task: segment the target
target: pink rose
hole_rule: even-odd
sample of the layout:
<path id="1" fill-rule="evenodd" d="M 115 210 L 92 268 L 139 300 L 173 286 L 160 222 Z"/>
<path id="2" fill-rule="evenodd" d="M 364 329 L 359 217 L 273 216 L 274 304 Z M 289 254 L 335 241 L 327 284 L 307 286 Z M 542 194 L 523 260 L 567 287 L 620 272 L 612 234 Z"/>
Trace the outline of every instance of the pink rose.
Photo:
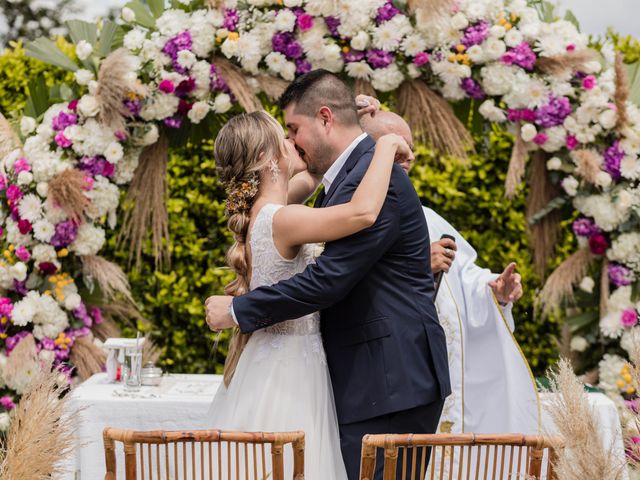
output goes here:
<path id="1" fill-rule="evenodd" d="M 596 234 L 591 236 L 588 241 L 591 252 L 595 255 L 603 255 L 606 251 L 608 247 L 608 243 L 607 238 L 600 234 Z"/>
<path id="2" fill-rule="evenodd" d="M 429 54 L 426 52 L 420 52 L 414 57 L 413 62 L 417 67 L 421 67 L 429 61 Z"/>
<path id="3" fill-rule="evenodd" d="M 543 132 L 539 132 L 533 139 L 533 142 L 538 145 L 542 145 L 546 143 L 548 139 L 548 135 Z"/>
<path id="4" fill-rule="evenodd" d="M 584 89 L 589 90 L 593 89 L 597 84 L 597 82 L 596 78 L 592 75 L 588 75 L 584 79 L 583 78 L 582 85 Z"/>
<path id="5" fill-rule="evenodd" d="M 297 23 L 298 29 L 299 27 L 301 31 L 306 31 L 310 30 L 313 26 L 314 22 L 312 16 L 307 14 L 302 14 L 297 17 Z"/>
<path id="6" fill-rule="evenodd" d="M 70 140 L 66 137 L 64 135 L 62 131 L 61 131 L 56 134 L 55 139 L 56 144 L 62 148 L 69 148 L 72 144 L 71 140 Z"/>
<path id="7" fill-rule="evenodd" d="M 627 308 L 622 312 L 621 321 L 622 325 L 626 328 L 630 328 L 636 325 L 638 320 L 637 312 L 631 308 Z"/>
<path id="8" fill-rule="evenodd" d="M 175 91 L 175 87 L 174 83 L 170 80 L 166 79 L 160 82 L 158 86 L 159 90 L 165 93 L 169 94 Z"/>
<path id="9" fill-rule="evenodd" d="M 16 256 L 22 261 L 24 262 L 28 261 L 31 257 L 31 256 L 28 250 L 23 246 L 19 246 L 15 251 Z"/>
<path id="10" fill-rule="evenodd" d="M 569 150 L 573 150 L 577 148 L 578 144 L 578 141 L 576 137 L 572 135 L 568 135 L 566 139 L 566 146 Z"/>

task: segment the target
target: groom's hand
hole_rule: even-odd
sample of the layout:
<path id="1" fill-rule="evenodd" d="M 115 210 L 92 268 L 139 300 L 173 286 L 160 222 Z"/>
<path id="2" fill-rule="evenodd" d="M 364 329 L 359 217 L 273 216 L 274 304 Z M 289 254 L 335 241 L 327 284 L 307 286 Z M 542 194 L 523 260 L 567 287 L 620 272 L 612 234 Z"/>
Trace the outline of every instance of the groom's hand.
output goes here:
<path id="1" fill-rule="evenodd" d="M 498 301 L 503 304 L 511 303 L 515 302 L 521 298 L 523 294 L 523 288 L 521 284 L 521 276 L 515 272 L 516 268 L 516 263 L 512 262 L 505 269 L 496 280 L 489 282 L 489 286 L 493 291 Z"/>
<path id="2" fill-rule="evenodd" d="M 236 325 L 230 313 L 230 307 L 233 297 L 221 295 L 210 296 L 205 302 L 206 321 L 211 330 L 216 331 L 234 327 Z"/>

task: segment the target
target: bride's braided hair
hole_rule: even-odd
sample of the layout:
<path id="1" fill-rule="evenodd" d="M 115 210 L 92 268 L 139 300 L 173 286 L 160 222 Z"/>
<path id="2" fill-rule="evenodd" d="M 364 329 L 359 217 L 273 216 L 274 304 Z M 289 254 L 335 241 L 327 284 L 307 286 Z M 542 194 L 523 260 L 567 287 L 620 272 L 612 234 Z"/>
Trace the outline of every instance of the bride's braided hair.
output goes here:
<path id="1" fill-rule="evenodd" d="M 227 295 L 238 296 L 248 292 L 250 281 L 250 266 L 246 244 L 250 218 L 250 212 L 259 190 L 259 174 L 272 160 L 279 161 L 284 154 L 283 147 L 284 132 L 279 123 L 264 111 L 236 115 L 221 129 L 216 139 L 214 151 L 218 176 L 225 188 L 227 196 L 225 214 L 228 218 L 228 227 L 233 234 L 235 241 L 226 254 L 227 265 L 236 273 L 236 278 L 224 288 Z M 235 329 L 230 344 L 224 371 L 224 381 L 227 386 L 231 380 L 241 353 L 250 336 Z"/>

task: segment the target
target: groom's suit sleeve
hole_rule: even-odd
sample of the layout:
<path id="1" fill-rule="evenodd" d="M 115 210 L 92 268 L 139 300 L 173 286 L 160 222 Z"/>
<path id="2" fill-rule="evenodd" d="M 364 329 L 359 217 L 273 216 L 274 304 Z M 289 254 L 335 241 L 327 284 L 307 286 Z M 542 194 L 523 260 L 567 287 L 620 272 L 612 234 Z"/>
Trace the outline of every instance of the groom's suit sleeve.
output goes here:
<path id="1" fill-rule="evenodd" d="M 406 176 L 397 164 L 393 170 L 391 182 L 387 196 L 377 220 L 373 226 L 353 235 L 328 243 L 322 255 L 316 259 L 316 263 L 308 266 L 303 272 L 272 286 L 260 287 L 242 296 L 235 298 L 233 302 L 233 311 L 242 332 L 248 333 L 288 319 L 294 319 L 326 308 L 341 300 L 358 283 L 393 244 L 399 236 L 399 224 L 398 220 L 401 200 L 398 189 L 413 188 L 407 177 L 406 183 L 402 181 L 402 176 Z M 331 203 L 338 204 L 349 202 L 365 171 L 352 172 L 338 188 Z"/>

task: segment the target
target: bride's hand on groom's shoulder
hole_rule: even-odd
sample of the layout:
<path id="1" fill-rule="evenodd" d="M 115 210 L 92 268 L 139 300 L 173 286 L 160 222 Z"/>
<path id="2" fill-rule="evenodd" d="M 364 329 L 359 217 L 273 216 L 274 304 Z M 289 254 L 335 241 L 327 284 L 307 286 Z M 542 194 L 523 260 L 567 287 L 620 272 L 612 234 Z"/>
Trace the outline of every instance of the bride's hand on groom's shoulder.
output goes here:
<path id="1" fill-rule="evenodd" d="M 206 322 L 211 330 L 216 331 L 234 327 L 236 324 L 231 316 L 230 309 L 233 297 L 224 295 L 215 295 L 207 298 L 205 302 Z"/>
<path id="2" fill-rule="evenodd" d="M 376 112 L 380 109 L 380 101 L 373 97 L 366 95 L 360 94 L 356 96 L 356 103 L 358 116 L 361 117 L 367 114 L 374 116 Z"/>

